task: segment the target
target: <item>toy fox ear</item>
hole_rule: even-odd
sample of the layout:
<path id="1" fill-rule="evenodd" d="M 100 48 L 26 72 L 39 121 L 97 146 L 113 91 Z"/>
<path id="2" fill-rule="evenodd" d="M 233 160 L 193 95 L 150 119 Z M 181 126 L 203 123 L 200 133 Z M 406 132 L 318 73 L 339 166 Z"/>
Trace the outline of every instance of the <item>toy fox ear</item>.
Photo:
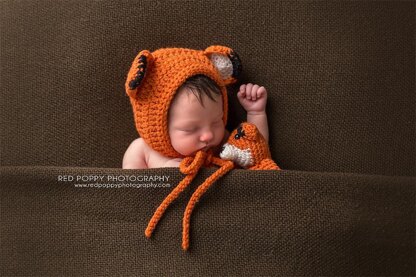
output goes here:
<path id="1" fill-rule="evenodd" d="M 151 65 L 153 58 L 152 54 L 147 50 L 143 50 L 138 54 L 134 60 L 130 69 L 128 75 L 125 85 L 126 93 L 131 97 L 136 97 L 138 91 L 141 83 L 145 76 L 146 71 L 148 70 Z"/>
<path id="2" fill-rule="evenodd" d="M 236 82 L 242 71 L 242 66 L 241 61 L 237 53 L 230 48 L 223 46 L 214 45 L 209 47 L 205 49 L 204 54 L 208 56 L 216 69 L 217 69 L 225 84 L 226 85 Z"/>
<path id="3" fill-rule="evenodd" d="M 260 133 L 259 132 L 257 128 L 254 124 L 246 122 L 240 124 L 239 128 L 241 128 L 244 132 L 246 136 L 246 139 L 255 141 L 257 140 Z"/>

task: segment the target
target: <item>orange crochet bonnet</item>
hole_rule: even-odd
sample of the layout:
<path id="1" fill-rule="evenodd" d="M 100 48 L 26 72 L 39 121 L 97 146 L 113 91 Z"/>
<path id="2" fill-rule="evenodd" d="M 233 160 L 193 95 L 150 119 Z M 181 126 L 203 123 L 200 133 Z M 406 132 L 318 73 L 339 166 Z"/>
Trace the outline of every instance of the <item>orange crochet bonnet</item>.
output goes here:
<path id="1" fill-rule="evenodd" d="M 136 128 L 140 135 L 150 147 L 165 156 L 175 158 L 183 158 L 179 168 L 181 172 L 187 176 L 170 192 L 155 211 L 145 231 L 146 237 L 150 238 L 156 226 L 169 206 L 192 181 L 202 166 L 216 165 L 221 167 L 216 171 L 201 184 L 192 195 L 185 210 L 183 219 L 182 248 L 188 251 L 189 241 L 190 218 L 195 205 L 212 184 L 222 176 L 231 170 L 234 166 L 233 161 L 226 161 L 214 156 L 211 151 L 198 151 L 194 157 L 184 157 L 173 148 L 170 141 L 168 130 L 168 111 L 177 90 L 187 79 L 195 75 L 202 74 L 210 78 L 220 87 L 223 101 L 223 120 L 225 125 L 227 121 L 228 103 L 227 91 L 225 86 L 234 83 L 241 71 L 241 63 L 238 56 L 232 49 L 222 46 L 211 46 L 202 51 L 183 48 L 164 48 L 151 52 L 144 50 L 137 55 L 132 64 L 125 85 L 126 91 L 129 96 L 133 110 Z"/>
<path id="2" fill-rule="evenodd" d="M 137 131 L 144 140 L 151 148 L 165 156 L 174 158 L 183 157 L 171 146 L 168 130 L 168 112 L 172 101 L 179 87 L 190 77 L 200 74 L 205 75 L 213 80 L 220 88 L 222 93 L 224 114 L 223 119 L 225 125 L 227 121 L 228 102 L 227 91 L 225 86 L 234 83 L 241 70 L 241 64 L 237 54 L 232 49 L 222 46 L 211 46 L 202 51 L 183 48 L 162 48 L 151 53 L 147 50 L 140 51 L 134 60 L 130 69 L 125 86 L 126 91 L 129 96 L 133 111 Z"/>

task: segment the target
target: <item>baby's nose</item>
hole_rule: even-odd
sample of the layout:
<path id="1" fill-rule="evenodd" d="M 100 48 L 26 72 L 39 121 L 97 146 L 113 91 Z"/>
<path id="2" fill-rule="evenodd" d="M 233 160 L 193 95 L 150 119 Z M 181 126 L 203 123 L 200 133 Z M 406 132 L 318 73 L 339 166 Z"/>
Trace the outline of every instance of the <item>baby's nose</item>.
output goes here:
<path id="1" fill-rule="evenodd" d="M 200 140 L 204 142 L 208 142 L 212 140 L 213 138 L 213 133 L 210 129 L 209 131 L 206 131 L 201 134 Z"/>

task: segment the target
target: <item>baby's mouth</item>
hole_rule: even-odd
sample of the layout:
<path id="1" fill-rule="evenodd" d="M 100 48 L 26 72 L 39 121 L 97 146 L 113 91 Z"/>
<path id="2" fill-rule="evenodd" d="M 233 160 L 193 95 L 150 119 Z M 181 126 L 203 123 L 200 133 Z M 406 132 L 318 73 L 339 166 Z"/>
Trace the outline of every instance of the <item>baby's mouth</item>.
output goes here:
<path id="1" fill-rule="evenodd" d="M 209 145 L 206 146 L 201 148 L 200 150 L 205 151 L 207 151 L 212 147 Z"/>
<path id="2" fill-rule="evenodd" d="M 194 151 L 191 155 L 195 155 L 199 152 L 201 151 L 206 152 L 207 152 L 208 148 L 205 146 L 206 147 L 199 148 L 199 149 Z"/>

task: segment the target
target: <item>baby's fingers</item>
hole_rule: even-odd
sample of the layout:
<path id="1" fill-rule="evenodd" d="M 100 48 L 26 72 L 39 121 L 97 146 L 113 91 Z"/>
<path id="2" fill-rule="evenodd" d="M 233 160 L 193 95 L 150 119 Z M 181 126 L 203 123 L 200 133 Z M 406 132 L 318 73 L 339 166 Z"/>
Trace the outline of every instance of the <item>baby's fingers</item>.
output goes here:
<path id="1" fill-rule="evenodd" d="M 262 86 L 257 90 L 257 98 L 262 98 L 260 97 L 266 96 L 267 92 L 265 88 Z"/>
<path id="2" fill-rule="evenodd" d="M 246 85 L 246 89 L 245 92 L 246 92 L 245 96 L 247 100 L 251 100 L 252 96 L 252 92 L 253 84 L 249 83 Z"/>
<path id="3" fill-rule="evenodd" d="M 242 84 L 244 85 L 241 85 L 239 91 L 237 95 L 241 97 L 245 97 L 246 95 L 246 85 Z"/>
<path id="4" fill-rule="evenodd" d="M 257 90 L 258 92 L 259 86 L 255 84 L 256 85 L 253 85 L 252 89 L 250 95 L 251 93 L 251 99 L 252 101 L 256 101 L 258 97 Z"/>

